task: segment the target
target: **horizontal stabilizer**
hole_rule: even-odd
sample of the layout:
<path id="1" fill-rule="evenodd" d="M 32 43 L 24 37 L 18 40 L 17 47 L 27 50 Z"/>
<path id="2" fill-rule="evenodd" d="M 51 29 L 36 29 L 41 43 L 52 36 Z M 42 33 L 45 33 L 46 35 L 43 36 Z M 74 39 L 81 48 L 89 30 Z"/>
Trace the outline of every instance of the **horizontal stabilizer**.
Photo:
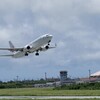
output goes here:
<path id="1" fill-rule="evenodd" d="M 13 55 L 14 54 L 11 54 L 7 55 L 0 55 L 0 57 L 12 57 Z"/>
<path id="2" fill-rule="evenodd" d="M 23 51 L 23 48 L 0 48 L 0 50 L 4 50 L 13 51 Z"/>

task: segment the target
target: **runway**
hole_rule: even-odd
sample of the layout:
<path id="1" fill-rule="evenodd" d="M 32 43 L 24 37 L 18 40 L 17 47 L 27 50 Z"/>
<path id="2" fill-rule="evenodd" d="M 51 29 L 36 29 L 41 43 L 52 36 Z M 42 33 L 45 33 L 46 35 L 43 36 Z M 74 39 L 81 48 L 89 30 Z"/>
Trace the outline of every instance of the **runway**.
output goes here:
<path id="1" fill-rule="evenodd" d="M 37 99 L 91 99 L 95 98 L 100 99 L 100 96 L 0 96 L 0 99 L 13 99 L 11 100 L 18 99 L 34 99 L 32 100 Z"/>

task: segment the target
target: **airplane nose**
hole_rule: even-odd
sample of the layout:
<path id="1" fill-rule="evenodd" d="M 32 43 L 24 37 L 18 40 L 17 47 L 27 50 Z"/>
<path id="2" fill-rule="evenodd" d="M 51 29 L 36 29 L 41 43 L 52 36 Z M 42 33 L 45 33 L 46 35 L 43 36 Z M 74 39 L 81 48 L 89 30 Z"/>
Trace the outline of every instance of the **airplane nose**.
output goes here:
<path id="1" fill-rule="evenodd" d="M 50 35 L 48 36 L 52 38 L 54 36 Z"/>
<path id="2" fill-rule="evenodd" d="M 46 37 L 51 38 L 54 36 L 47 34 Z"/>

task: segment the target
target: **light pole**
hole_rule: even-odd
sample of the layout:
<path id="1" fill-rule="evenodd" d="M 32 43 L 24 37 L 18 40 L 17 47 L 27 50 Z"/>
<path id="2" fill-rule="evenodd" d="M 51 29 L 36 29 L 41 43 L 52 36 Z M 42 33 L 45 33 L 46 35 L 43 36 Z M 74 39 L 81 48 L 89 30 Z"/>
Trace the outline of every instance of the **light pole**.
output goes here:
<path id="1" fill-rule="evenodd" d="M 89 80 L 91 75 L 91 70 L 89 68 Z"/>

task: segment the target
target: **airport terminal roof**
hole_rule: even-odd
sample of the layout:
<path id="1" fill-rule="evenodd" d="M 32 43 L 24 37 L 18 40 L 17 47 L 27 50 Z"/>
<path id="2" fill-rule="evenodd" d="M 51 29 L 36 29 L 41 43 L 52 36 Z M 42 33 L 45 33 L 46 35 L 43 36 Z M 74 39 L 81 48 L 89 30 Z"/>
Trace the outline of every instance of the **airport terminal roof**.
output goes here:
<path id="1" fill-rule="evenodd" d="M 100 71 L 97 72 L 93 74 L 91 74 L 91 78 L 92 77 L 100 76 Z"/>

